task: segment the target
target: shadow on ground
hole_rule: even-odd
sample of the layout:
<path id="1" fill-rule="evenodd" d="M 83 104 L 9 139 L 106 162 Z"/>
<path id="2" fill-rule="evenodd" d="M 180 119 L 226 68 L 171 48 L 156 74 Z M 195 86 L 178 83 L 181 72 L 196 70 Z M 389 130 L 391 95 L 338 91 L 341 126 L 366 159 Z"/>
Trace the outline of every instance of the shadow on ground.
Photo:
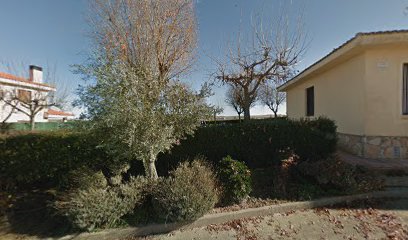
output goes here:
<path id="1" fill-rule="evenodd" d="M 2 223 L 3 227 L 0 231 L 0 236 L 4 234 L 12 234 L 30 236 L 34 236 L 40 238 L 53 237 L 57 237 L 73 233 L 73 230 L 64 217 L 56 215 L 49 206 L 54 197 L 52 193 L 46 192 L 39 192 L 33 191 L 33 192 L 21 194 L 14 197 L 14 200 L 1 218 L 3 218 Z"/>
<path id="2" fill-rule="evenodd" d="M 348 203 L 340 204 L 327 208 L 338 209 L 344 208 L 355 209 L 367 209 L 371 208 L 380 210 L 401 211 L 406 211 L 408 217 L 408 196 L 404 196 L 406 197 L 396 198 L 372 199 L 363 200 L 350 202 Z"/>

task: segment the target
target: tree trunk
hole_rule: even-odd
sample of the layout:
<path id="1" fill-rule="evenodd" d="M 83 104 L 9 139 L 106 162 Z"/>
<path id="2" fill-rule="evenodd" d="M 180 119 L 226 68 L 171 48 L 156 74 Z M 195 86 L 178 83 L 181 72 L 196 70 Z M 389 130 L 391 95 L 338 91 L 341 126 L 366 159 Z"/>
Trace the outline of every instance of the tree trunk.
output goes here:
<path id="1" fill-rule="evenodd" d="M 249 92 L 247 88 L 244 88 L 244 100 L 243 104 L 244 116 L 244 122 L 248 122 L 250 119 L 250 106 L 251 104 Z"/>
<path id="2" fill-rule="evenodd" d="M 277 116 L 278 118 L 277 111 L 273 111 L 274 115 L 274 118 L 277 118 Z"/>
<path id="3" fill-rule="evenodd" d="M 152 154 L 150 158 L 147 163 L 144 164 L 146 177 L 150 179 L 154 180 L 158 179 L 158 176 L 155 164 L 156 158 L 156 156 Z"/>
<path id="4" fill-rule="evenodd" d="M 239 122 L 241 122 L 241 113 L 238 114 L 239 118 Z"/>
<path id="5" fill-rule="evenodd" d="M 244 110 L 244 122 L 250 121 L 250 112 L 249 107 L 245 107 Z"/>
<path id="6" fill-rule="evenodd" d="M 30 123 L 31 131 L 34 131 L 35 129 L 35 116 L 33 117 L 34 116 L 30 116 Z"/>
<path id="7" fill-rule="evenodd" d="M 158 178 L 158 176 L 157 171 L 155 165 L 155 161 L 150 161 L 149 164 L 149 178 L 153 180 L 159 179 Z"/>

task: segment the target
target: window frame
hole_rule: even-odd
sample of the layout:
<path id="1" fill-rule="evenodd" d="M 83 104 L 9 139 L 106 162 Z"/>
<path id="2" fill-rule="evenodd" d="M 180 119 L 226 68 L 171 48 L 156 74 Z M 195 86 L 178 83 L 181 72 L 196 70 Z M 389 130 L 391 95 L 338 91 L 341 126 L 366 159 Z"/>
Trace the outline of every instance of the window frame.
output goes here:
<path id="1" fill-rule="evenodd" d="M 19 100 L 20 101 L 28 103 L 32 101 L 32 91 L 23 89 L 17 89 L 17 96 Z"/>
<path id="2" fill-rule="evenodd" d="M 306 111 L 305 115 L 308 117 L 312 117 L 315 116 L 315 91 L 314 86 L 311 86 L 305 89 L 306 95 Z M 311 97 L 310 95 L 311 93 Z M 310 101 L 312 102 L 309 102 Z"/>
<path id="3" fill-rule="evenodd" d="M 401 112 L 403 116 L 408 116 L 408 63 L 403 63 L 402 70 L 402 87 L 401 91 L 402 91 L 401 101 L 402 105 Z"/>

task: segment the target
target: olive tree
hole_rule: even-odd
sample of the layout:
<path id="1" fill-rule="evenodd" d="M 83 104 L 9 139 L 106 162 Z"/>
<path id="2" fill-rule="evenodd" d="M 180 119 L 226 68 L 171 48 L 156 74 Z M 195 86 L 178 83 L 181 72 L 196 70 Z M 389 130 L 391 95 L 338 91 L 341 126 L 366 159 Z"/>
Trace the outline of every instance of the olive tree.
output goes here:
<path id="1" fill-rule="evenodd" d="M 196 93 L 185 83 L 179 80 L 182 75 L 187 72 L 193 62 L 196 46 L 196 26 L 193 1 L 189 0 L 172 0 L 164 1 L 146 0 L 142 1 L 120 0 L 96 0 L 92 2 L 91 21 L 94 33 L 93 38 L 96 48 L 88 63 L 77 67 L 77 71 L 94 82 L 81 87 L 79 91 L 80 100 L 76 102 L 86 107 L 86 115 L 91 121 L 91 125 L 94 130 L 103 132 L 102 142 L 119 154 L 125 155 L 129 159 L 135 158 L 143 161 L 146 176 L 153 179 L 158 177 L 155 164 L 158 154 L 170 150 L 172 146 L 187 135 L 192 134 L 199 125 L 200 121 L 210 116 L 210 110 L 205 101 L 209 89 L 205 87 Z"/>

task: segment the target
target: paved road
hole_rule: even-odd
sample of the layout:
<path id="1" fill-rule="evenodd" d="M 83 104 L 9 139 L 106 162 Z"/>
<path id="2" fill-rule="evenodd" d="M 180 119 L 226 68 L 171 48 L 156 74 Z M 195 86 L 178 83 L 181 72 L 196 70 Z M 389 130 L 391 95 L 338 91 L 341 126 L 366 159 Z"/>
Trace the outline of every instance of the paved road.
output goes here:
<path id="1" fill-rule="evenodd" d="M 130 238 L 126 239 L 158 239 L 165 240 L 188 239 L 246 239 L 250 240 L 261 239 L 368 239 L 408 239 L 408 198 L 398 200 L 386 201 L 378 205 L 376 209 L 364 208 L 326 208 L 295 212 L 286 214 L 276 214 L 272 216 L 257 218 L 242 219 L 225 224 L 219 225 L 215 225 L 183 231 L 176 231 L 166 235 L 162 235 L 144 238 Z"/>

